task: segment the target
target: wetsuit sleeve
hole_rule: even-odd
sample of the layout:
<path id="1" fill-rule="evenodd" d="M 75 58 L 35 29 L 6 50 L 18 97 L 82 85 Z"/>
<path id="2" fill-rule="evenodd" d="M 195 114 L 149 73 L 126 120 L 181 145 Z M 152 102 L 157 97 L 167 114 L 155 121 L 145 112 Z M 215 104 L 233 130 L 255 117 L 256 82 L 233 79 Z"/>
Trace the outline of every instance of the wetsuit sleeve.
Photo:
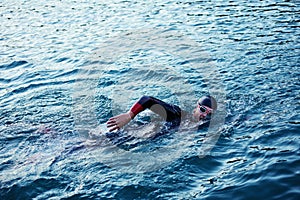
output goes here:
<path id="1" fill-rule="evenodd" d="M 139 113 L 145 110 L 145 109 L 149 109 L 162 117 L 167 121 L 172 121 L 177 120 L 181 118 L 181 110 L 178 106 L 166 103 L 156 98 L 149 96 L 144 96 L 141 98 L 132 106 L 130 110 L 134 115 L 132 118 L 133 118 Z"/>

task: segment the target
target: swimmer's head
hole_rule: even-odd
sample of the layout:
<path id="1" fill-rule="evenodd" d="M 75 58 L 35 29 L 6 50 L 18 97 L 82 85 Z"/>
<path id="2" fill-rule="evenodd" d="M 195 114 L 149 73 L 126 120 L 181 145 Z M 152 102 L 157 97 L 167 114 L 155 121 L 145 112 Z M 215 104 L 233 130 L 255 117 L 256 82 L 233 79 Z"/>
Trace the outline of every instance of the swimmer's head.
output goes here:
<path id="1" fill-rule="evenodd" d="M 199 99 L 197 103 L 199 104 L 197 105 L 201 105 L 206 106 L 214 110 L 217 110 L 217 103 L 214 97 L 207 95 L 208 96 L 204 96 Z"/>
<path id="2" fill-rule="evenodd" d="M 200 120 L 199 121 L 204 119 L 211 115 L 213 112 L 217 110 L 217 103 L 215 99 L 211 96 L 207 95 L 209 96 L 204 96 L 199 99 L 197 103 L 197 107 L 196 107 L 193 112 L 193 116 L 196 120 Z"/>

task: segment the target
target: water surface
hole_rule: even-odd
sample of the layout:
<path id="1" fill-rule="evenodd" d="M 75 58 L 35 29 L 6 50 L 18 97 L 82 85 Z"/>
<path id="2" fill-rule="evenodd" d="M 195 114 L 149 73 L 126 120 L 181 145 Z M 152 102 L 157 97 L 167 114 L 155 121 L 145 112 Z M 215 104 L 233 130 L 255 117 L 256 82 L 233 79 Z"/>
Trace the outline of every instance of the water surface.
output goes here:
<path id="1" fill-rule="evenodd" d="M 0 37 L 0 152 L 0 199 L 223 199 L 299 199 L 299 178 L 299 108 L 300 6 L 298 1 L 188 1 L 160 0 L 148 2 L 124 1 L 49 1 L 45 2 L 32 0 L 23 2 L 13 0 L 0 3 L 1 32 Z M 97 135 L 90 134 L 98 130 L 105 131 L 104 124 L 109 117 L 127 110 L 141 95 L 152 95 L 191 111 L 198 97 L 208 93 L 213 94 L 219 101 L 222 122 L 217 129 L 210 129 L 220 135 L 212 149 L 203 156 L 198 156 L 207 136 L 208 130 L 197 131 L 182 124 L 180 131 L 170 136 L 138 147 L 128 152 L 110 145 L 103 145 Z M 127 127 L 130 133 L 145 134 L 159 130 L 162 125 L 157 117 L 145 112 Z"/>

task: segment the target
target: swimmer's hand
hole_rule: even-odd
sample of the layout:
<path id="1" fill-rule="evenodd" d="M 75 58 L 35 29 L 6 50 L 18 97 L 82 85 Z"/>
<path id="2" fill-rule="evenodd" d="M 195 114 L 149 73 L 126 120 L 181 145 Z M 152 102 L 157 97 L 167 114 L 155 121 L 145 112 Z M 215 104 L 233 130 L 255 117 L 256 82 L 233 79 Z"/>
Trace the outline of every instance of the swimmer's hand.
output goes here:
<path id="1" fill-rule="evenodd" d="M 113 117 L 108 120 L 106 124 L 107 124 L 107 128 L 109 128 L 109 132 L 116 130 L 118 130 L 127 124 L 131 121 L 134 115 L 130 110 L 129 112 L 118 115 Z"/>

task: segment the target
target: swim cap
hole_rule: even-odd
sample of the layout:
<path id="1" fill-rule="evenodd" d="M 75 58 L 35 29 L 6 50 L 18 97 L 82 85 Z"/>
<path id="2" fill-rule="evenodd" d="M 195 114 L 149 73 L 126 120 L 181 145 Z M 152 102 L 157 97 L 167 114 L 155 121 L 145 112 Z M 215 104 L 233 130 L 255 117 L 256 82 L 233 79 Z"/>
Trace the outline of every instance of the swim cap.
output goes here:
<path id="1" fill-rule="evenodd" d="M 214 110 L 218 109 L 217 108 L 217 103 L 215 99 L 211 96 L 208 95 L 206 96 L 201 97 L 198 101 L 198 104 L 205 106 L 206 106 L 213 109 Z"/>

